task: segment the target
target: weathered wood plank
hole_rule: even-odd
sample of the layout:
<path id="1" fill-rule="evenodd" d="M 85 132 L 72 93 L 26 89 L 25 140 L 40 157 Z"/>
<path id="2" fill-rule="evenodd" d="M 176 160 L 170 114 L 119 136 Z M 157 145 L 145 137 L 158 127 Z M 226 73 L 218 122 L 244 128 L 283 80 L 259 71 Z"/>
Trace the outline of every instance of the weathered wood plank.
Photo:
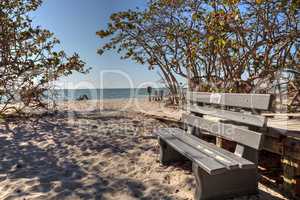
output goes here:
<path id="1" fill-rule="evenodd" d="M 220 162 L 224 162 L 222 163 L 228 166 L 227 167 L 231 169 L 235 169 L 237 164 L 240 168 L 248 169 L 252 168 L 256 168 L 256 166 L 250 161 L 246 159 L 239 157 L 228 151 L 224 149 L 220 148 L 213 144 L 211 144 L 192 135 L 185 134 L 183 130 L 176 128 L 170 128 L 168 129 L 163 129 L 167 132 L 168 132 L 183 141 L 192 146 L 194 146 L 201 151 L 211 157 L 212 157 Z"/>
<path id="2" fill-rule="evenodd" d="M 261 149 L 262 147 L 263 142 L 263 138 L 262 134 L 257 132 L 245 129 L 241 127 L 230 124 L 223 124 L 225 123 L 211 121 L 200 117 L 198 117 L 191 115 L 183 115 L 183 119 L 184 123 L 188 124 L 209 132 L 213 135 L 219 136 L 224 138 L 247 146 L 256 149 Z"/>
<path id="3" fill-rule="evenodd" d="M 263 148 L 263 149 L 270 152 L 275 153 L 279 155 L 287 155 L 292 158 L 296 160 L 300 160 L 300 141 L 293 138 L 288 137 L 286 138 L 275 137 L 267 135 L 264 137 Z"/>
<path id="4" fill-rule="evenodd" d="M 264 139 L 263 145 L 263 149 L 269 152 L 271 152 L 279 155 L 283 155 L 284 150 L 284 146 L 282 141 L 280 137 L 265 136 Z"/>
<path id="5" fill-rule="evenodd" d="M 159 138 L 163 140 L 174 149 L 192 161 L 196 162 L 200 167 L 208 173 L 212 175 L 220 174 L 223 173 L 228 170 L 226 166 L 202 153 L 198 150 L 187 144 L 177 138 L 172 134 L 164 131 L 165 130 L 159 130 L 155 133 L 159 136 Z"/>
<path id="6" fill-rule="evenodd" d="M 293 117 L 295 118 L 300 117 L 300 113 L 262 113 L 263 116 L 270 117 L 284 117 L 288 118 L 290 117 L 294 118 Z"/>
<path id="7" fill-rule="evenodd" d="M 193 102 L 197 102 L 209 104 L 213 104 L 225 106 L 239 107 L 244 108 L 260 110 L 269 110 L 271 106 L 272 95 L 268 94 L 249 94 L 227 93 L 214 93 L 194 92 L 188 92 L 187 97 L 188 100 Z"/>
<path id="8" fill-rule="evenodd" d="M 172 132 L 172 134 L 180 140 L 192 146 L 198 150 L 202 153 L 212 158 L 226 166 L 229 169 L 235 169 L 239 168 L 239 162 L 231 157 L 226 155 L 228 155 L 231 152 L 221 153 L 221 149 L 211 148 L 208 145 L 207 146 L 205 141 L 202 141 L 191 135 L 190 136 L 190 137 L 183 132 L 182 130 L 178 129 L 168 129 L 165 131 Z"/>
<path id="9" fill-rule="evenodd" d="M 263 116 L 257 115 L 248 114 L 239 112 L 235 112 L 226 110 L 223 110 L 206 106 L 201 106 L 191 105 L 190 107 L 190 111 L 193 112 L 212 116 L 230 120 L 255 126 L 259 127 L 263 127 L 265 126 L 267 122 L 267 118 Z"/>
<path id="10" fill-rule="evenodd" d="M 295 140 L 294 138 L 288 137 L 284 140 L 284 151 L 285 155 L 286 155 L 297 160 L 300 160 L 300 140 Z"/>
<path id="11" fill-rule="evenodd" d="M 290 192 L 294 195 L 300 195 L 300 191 L 298 190 L 300 182 L 299 183 L 300 172 L 299 168 L 300 162 L 299 160 L 295 160 L 288 156 L 284 156 L 282 160 L 283 170 L 284 189 L 289 192 Z"/>

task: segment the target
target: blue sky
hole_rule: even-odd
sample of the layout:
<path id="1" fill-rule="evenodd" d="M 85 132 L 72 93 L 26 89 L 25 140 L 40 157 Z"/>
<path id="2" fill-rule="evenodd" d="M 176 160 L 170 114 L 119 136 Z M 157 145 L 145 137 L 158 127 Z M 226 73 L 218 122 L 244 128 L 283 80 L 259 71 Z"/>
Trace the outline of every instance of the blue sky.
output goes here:
<path id="1" fill-rule="evenodd" d="M 46 28 L 55 33 L 55 36 L 59 38 L 61 42 L 61 47 L 70 54 L 76 51 L 92 70 L 86 75 L 77 73 L 68 78 L 64 78 L 58 83 L 65 88 L 116 88 L 139 87 L 141 84 L 145 86 L 149 82 L 158 81 L 159 77 L 156 71 L 149 71 L 147 66 L 136 64 L 132 61 L 128 60 L 121 60 L 119 55 L 114 51 L 106 53 L 101 57 L 95 52 L 105 41 L 97 37 L 95 33 L 99 30 L 105 28 L 111 14 L 122 10 L 133 9 L 137 6 L 141 8 L 145 6 L 146 0 L 44 0 L 42 7 L 32 14 L 34 24 Z M 133 82 L 128 81 L 128 75 Z"/>

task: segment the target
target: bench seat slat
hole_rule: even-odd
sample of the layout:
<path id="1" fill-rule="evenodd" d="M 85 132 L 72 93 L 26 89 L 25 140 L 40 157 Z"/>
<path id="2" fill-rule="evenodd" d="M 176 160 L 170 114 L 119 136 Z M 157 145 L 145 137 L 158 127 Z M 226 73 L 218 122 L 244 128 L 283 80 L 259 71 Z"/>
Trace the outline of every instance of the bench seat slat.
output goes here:
<path id="1" fill-rule="evenodd" d="M 183 121 L 187 124 L 204 130 L 209 132 L 213 135 L 219 136 L 232 141 L 251 147 L 255 149 L 261 149 L 262 145 L 262 138 L 263 138 L 262 134 L 254 131 L 249 130 L 230 124 L 225 124 L 220 122 L 216 122 L 199 117 L 191 115 L 188 115 L 184 114 L 183 117 Z"/>
<path id="2" fill-rule="evenodd" d="M 222 158 L 223 159 L 227 160 L 224 162 L 228 164 L 228 160 L 230 162 L 231 166 L 227 166 L 232 169 L 237 168 L 234 166 L 238 166 L 240 168 L 245 169 L 249 169 L 256 168 L 255 164 L 248 160 L 240 157 L 224 149 L 220 148 L 213 144 L 209 143 L 194 136 L 190 134 L 186 134 L 183 130 L 176 128 L 167 128 L 169 129 L 164 129 L 165 132 L 173 133 L 175 137 L 176 137 L 184 141 L 192 146 L 197 147 L 198 150 L 202 151 L 202 152 L 207 150 L 211 155 L 211 157 L 213 157 L 217 160 L 221 162 L 222 162 Z"/>
<path id="3" fill-rule="evenodd" d="M 157 134 L 161 140 L 162 139 L 169 145 L 177 151 L 192 161 L 196 162 L 196 163 L 208 173 L 211 175 L 221 174 L 227 171 L 228 170 L 225 165 L 222 164 L 202 153 L 198 150 L 180 140 L 172 134 L 168 134 L 170 133 L 161 130 L 157 132 Z"/>
<path id="4" fill-rule="evenodd" d="M 196 113 L 205 114 L 203 115 L 208 115 L 221 118 L 238 122 L 259 127 L 263 127 L 266 125 L 266 121 L 267 121 L 266 117 L 259 115 L 246 114 L 244 113 L 236 112 L 225 110 L 204 106 L 200 107 L 202 106 L 191 105 L 190 107 L 190 111 Z"/>
<path id="5" fill-rule="evenodd" d="M 204 142 L 202 143 L 199 142 L 200 139 L 193 138 L 189 137 L 189 134 L 186 134 L 183 130 L 175 128 L 168 128 L 166 129 L 162 129 L 162 130 L 165 134 L 169 134 L 174 136 L 180 140 L 196 149 L 208 157 L 210 157 L 218 162 L 219 162 L 226 166 L 227 169 L 235 169 L 239 168 L 239 163 L 236 161 L 232 159 L 221 153 L 219 153 L 214 149 L 210 148 L 206 145 L 204 145 Z"/>

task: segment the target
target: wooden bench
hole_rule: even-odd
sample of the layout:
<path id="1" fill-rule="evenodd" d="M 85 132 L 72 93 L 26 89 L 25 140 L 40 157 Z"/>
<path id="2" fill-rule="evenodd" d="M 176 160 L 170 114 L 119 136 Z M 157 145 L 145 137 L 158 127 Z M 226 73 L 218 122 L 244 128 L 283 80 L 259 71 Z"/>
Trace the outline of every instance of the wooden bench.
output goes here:
<path id="1" fill-rule="evenodd" d="M 187 158 L 193 162 L 193 172 L 195 176 L 197 185 L 195 199 L 199 200 L 214 199 L 223 199 L 236 196 L 256 194 L 258 191 L 258 175 L 257 171 L 258 153 L 262 147 L 263 141 L 263 135 L 260 131 L 266 127 L 267 119 L 259 114 L 262 111 L 270 110 L 271 104 L 271 95 L 251 94 L 230 94 L 224 93 L 220 94 L 204 93 L 197 93 L 189 92 L 187 98 L 189 103 L 188 108 L 189 114 L 182 116 L 183 120 L 186 126 L 186 130 L 175 128 L 160 129 L 156 132 L 158 136 L 160 147 L 160 161 L 164 166 L 175 161 L 179 161 Z M 235 152 L 231 152 L 219 147 L 200 138 L 206 135 L 209 135 L 235 142 L 236 142 Z"/>

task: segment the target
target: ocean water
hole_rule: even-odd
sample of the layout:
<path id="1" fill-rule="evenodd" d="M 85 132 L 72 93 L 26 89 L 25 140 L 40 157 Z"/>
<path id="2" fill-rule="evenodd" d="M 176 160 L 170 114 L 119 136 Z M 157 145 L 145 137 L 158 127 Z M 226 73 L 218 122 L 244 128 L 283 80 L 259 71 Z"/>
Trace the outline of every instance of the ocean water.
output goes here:
<path id="1" fill-rule="evenodd" d="M 46 99 L 48 95 L 49 96 L 54 99 L 58 101 L 71 101 L 76 100 L 82 96 L 85 95 L 87 96 L 89 100 L 113 99 L 120 99 L 141 98 L 145 98 L 148 96 L 147 89 L 145 88 L 141 88 L 139 89 L 69 89 L 55 90 L 46 94 Z M 153 96 L 155 92 L 155 90 L 164 90 L 164 94 L 168 94 L 166 89 L 153 89 L 152 94 Z"/>

